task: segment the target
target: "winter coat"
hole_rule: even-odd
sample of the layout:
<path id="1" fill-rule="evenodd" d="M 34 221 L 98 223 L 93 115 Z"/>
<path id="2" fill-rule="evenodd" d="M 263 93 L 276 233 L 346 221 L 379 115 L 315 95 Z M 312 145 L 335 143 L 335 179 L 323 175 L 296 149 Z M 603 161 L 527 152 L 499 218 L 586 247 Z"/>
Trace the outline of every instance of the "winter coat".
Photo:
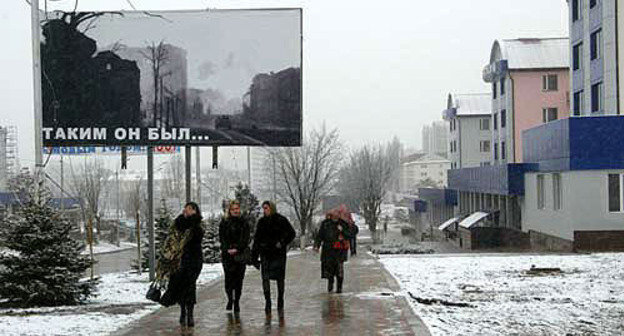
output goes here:
<path id="1" fill-rule="evenodd" d="M 163 259 L 159 260 L 158 276 L 162 278 L 164 277 L 169 279 L 167 289 L 160 301 L 163 305 L 168 306 L 178 303 L 194 304 L 196 301 L 196 288 L 195 284 L 203 265 L 203 253 L 201 244 L 205 232 L 201 225 L 202 216 L 196 214 L 187 218 L 182 215 L 178 216 L 171 227 L 163 248 Z"/>
<path id="2" fill-rule="evenodd" d="M 287 245 L 291 243 L 297 234 L 287 218 L 278 213 L 275 213 L 268 216 L 263 216 L 258 222 L 255 234 L 251 260 L 256 262 L 260 256 L 261 264 L 262 278 L 267 279 L 280 280 L 285 278 Z"/>
<path id="3" fill-rule="evenodd" d="M 315 240 L 315 247 L 318 248 L 322 246 L 321 257 L 321 263 L 336 262 L 342 262 L 346 261 L 348 255 L 347 250 L 339 248 L 341 243 L 349 241 L 354 235 L 352 226 L 351 226 L 341 219 L 334 221 L 330 219 L 326 219 L 321 224 Z M 341 233 L 338 229 L 338 225 L 342 225 L 342 233 L 343 241 L 339 239 Z"/>
<path id="4" fill-rule="evenodd" d="M 250 229 L 248 222 L 243 217 L 230 217 L 222 219 L 219 225 L 219 234 L 221 253 L 222 262 L 225 268 L 232 267 L 244 267 L 248 261 L 245 256 L 249 255 Z M 227 251 L 230 249 L 237 249 L 238 253 L 234 255 L 230 255 Z"/>

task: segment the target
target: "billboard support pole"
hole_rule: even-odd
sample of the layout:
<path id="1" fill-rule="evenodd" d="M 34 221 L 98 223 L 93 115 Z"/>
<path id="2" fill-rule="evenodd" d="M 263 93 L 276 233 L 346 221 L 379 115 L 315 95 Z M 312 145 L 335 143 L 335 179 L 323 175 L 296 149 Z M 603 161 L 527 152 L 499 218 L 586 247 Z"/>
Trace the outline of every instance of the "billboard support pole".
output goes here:
<path id="1" fill-rule="evenodd" d="M 191 146 L 186 144 L 185 149 L 185 175 L 186 185 L 186 201 L 187 203 L 191 201 Z"/>
<path id="2" fill-rule="evenodd" d="M 148 176 L 148 220 L 149 250 L 149 277 L 150 281 L 154 281 L 155 277 L 155 246 L 153 208 L 153 147 L 148 145 L 147 152 Z M 139 263 L 141 262 L 139 258 Z M 140 244 L 140 241 L 137 243 Z"/>
<path id="3" fill-rule="evenodd" d="M 200 205 L 201 205 L 201 176 L 200 155 L 200 148 L 198 145 L 196 148 L 196 185 L 197 190 L 196 203 Z"/>
<path id="4" fill-rule="evenodd" d="M 251 153 L 250 146 L 247 146 L 247 163 L 248 181 L 248 188 L 251 189 Z"/>
<path id="5" fill-rule="evenodd" d="M 33 80 L 34 90 L 33 94 L 34 100 L 35 144 L 35 169 L 37 178 L 39 178 L 39 173 L 42 168 L 43 163 L 42 150 L 42 103 L 41 80 L 41 68 L 40 45 L 40 31 L 39 6 L 39 0 L 31 0 L 31 23 L 33 70 Z"/>

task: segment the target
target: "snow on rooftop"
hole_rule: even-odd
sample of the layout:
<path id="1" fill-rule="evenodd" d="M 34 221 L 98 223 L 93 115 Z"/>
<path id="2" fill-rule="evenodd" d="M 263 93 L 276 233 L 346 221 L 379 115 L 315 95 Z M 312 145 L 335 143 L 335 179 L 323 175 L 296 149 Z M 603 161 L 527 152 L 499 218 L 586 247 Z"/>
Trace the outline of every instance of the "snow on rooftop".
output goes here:
<path id="1" fill-rule="evenodd" d="M 518 39 L 510 39 L 502 40 L 500 44 L 502 59 L 508 60 L 508 69 L 528 69 L 551 68 L 566 68 L 570 66 L 569 38 L 522 38 Z"/>
<path id="2" fill-rule="evenodd" d="M 462 220 L 459 224 L 460 226 L 468 229 L 472 227 L 472 226 L 488 216 L 488 213 L 478 211 L 474 213 Z"/>
<path id="3" fill-rule="evenodd" d="M 453 106 L 457 111 L 457 115 L 469 115 L 490 114 L 491 110 L 492 102 L 490 93 L 477 93 L 475 94 L 456 94 L 452 95 L 453 102 Z"/>

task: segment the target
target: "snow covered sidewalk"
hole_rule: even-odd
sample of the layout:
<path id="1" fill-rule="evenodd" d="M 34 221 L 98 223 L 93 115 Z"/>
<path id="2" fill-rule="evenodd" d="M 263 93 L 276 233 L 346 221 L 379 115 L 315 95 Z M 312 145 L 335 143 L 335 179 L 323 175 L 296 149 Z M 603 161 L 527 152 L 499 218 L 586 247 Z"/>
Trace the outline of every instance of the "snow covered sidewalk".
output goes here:
<path id="1" fill-rule="evenodd" d="M 91 299 L 87 304 L 79 306 L 68 306 L 48 308 L 22 309 L 0 309 L 0 335 L 87 335 L 91 336 L 102 335 L 107 335 L 121 327 L 150 313 L 160 308 L 160 306 L 144 298 L 149 285 L 148 274 L 144 272 L 140 277 L 137 273 L 126 272 L 124 273 L 112 273 L 102 275 L 98 289 L 98 296 Z M 199 286 L 207 285 L 222 275 L 222 269 L 221 264 L 204 264 L 198 283 Z"/>
<path id="2" fill-rule="evenodd" d="M 380 261 L 396 278 L 415 311 L 427 324 L 434 335 L 624 335 L 624 254 L 560 255 L 485 255 L 463 254 L 450 256 L 381 256 Z M 535 274 L 528 273 L 532 265 L 539 268 L 560 268 L 562 272 Z M 455 307 L 437 303 L 427 304 L 426 299 L 438 299 L 450 303 L 467 303 L 471 307 Z M 416 299 L 424 299 L 419 303 Z"/>
<path id="3" fill-rule="evenodd" d="M 136 249 L 137 247 L 136 243 L 121 242 L 119 247 L 114 244 L 109 243 L 105 242 L 101 242 L 98 244 L 93 246 L 93 254 L 98 254 L 111 253 L 131 249 Z M 83 252 L 82 250 L 81 254 L 86 255 L 90 254 L 88 244 Z"/>

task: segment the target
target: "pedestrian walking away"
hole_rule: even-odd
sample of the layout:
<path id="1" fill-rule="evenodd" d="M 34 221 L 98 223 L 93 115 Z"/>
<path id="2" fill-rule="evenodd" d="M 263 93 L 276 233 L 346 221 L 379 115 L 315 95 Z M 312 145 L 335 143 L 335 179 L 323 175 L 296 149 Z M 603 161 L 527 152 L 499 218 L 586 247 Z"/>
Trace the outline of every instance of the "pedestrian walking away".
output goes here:
<path id="1" fill-rule="evenodd" d="M 341 219 L 338 209 L 330 210 L 326 215 L 326 219 L 321 224 L 318 232 L 315 238 L 314 249 L 317 253 L 321 247 L 321 277 L 328 280 L 327 288 L 329 293 L 333 291 L 334 283 L 334 278 L 336 278 L 336 292 L 341 293 L 343 289 L 344 273 L 344 263 L 348 257 L 348 252 L 350 248 L 349 240 L 352 236 L 352 230 L 347 222 Z"/>
<path id="2" fill-rule="evenodd" d="M 193 313 L 196 302 L 196 282 L 203 265 L 203 253 L 201 244 L 205 231 L 201 225 L 202 218 L 200 210 L 197 204 L 189 201 L 185 206 L 182 214 L 177 217 L 170 228 L 162 250 L 162 258 L 158 261 L 157 278 L 168 278 L 167 289 L 160 300 L 161 304 L 168 307 L 177 303 L 181 308 L 179 321 L 182 326 L 194 327 L 195 323 Z"/>
<path id="3" fill-rule="evenodd" d="M 259 221 L 255 233 L 251 259 L 256 267 L 261 269 L 262 285 L 265 298 L 265 312 L 268 316 L 271 312 L 272 307 L 270 287 L 270 280 L 276 280 L 278 288 L 278 297 L 277 306 L 279 314 L 284 312 L 284 305 L 285 277 L 287 255 L 287 246 L 295 237 L 296 233 L 288 219 L 277 212 L 276 206 L 273 202 L 265 201 L 262 206 L 264 216 Z"/>
<path id="4" fill-rule="evenodd" d="M 241 217 L 240 202 L 233 199 L 229 204 L 228 211 L 219 224 L 219 234 L 222 262 L 225 278 L 225 290 L 227 297 L 226 311 L 232 310 L 236 313 L 240 312 L 240 299 L 242 295 L 243 283 L 246 269 L 246 265 L 249 261 L 250 249 L 249 250 L 250 236 L 250 229 L 249 224 L 245 218 Z"/>

